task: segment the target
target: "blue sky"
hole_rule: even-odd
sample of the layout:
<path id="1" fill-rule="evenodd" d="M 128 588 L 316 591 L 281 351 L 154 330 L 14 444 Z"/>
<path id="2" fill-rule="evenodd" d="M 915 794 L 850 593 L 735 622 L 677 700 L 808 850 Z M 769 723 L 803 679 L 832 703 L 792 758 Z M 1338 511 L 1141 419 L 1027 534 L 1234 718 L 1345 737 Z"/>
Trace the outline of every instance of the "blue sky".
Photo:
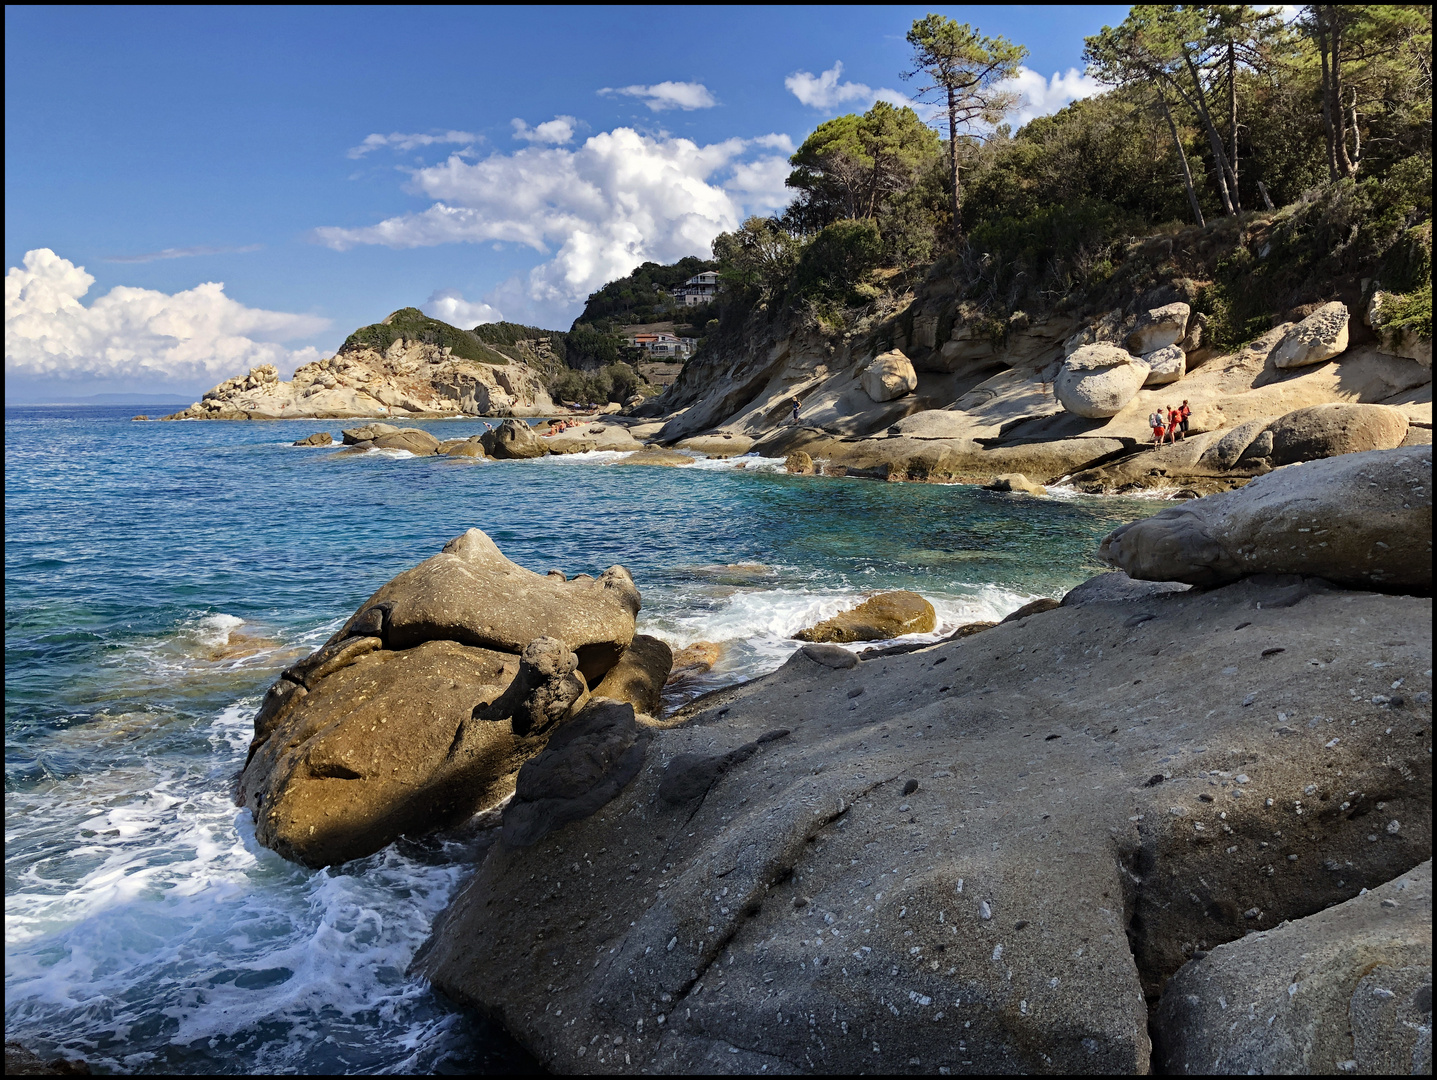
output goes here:
<path id="1" fill-rule="evenodd" d="M 257 362 L 275 362 L 285 371 L 336 348 L 351 330 L 409 304 L 465 326 L 499 317 L 566 329 L 589 291 L 641 261 L 705 253 L 712 235 L 748 214 L 781 207 L 785 157 L 820 121 L 914 89 L 900 77 L 910 54 L 903 35 L 923 8 L 6 8 L 6 130 L 7 400 L 120 390 L 196 392 Z M 1050 111 L 1092 88 L 1080 76 L 1082 37 L 1124 17 L 1124 7 L 955 7 L 936 10 L 1027 45 L 1026 114 Z"/>

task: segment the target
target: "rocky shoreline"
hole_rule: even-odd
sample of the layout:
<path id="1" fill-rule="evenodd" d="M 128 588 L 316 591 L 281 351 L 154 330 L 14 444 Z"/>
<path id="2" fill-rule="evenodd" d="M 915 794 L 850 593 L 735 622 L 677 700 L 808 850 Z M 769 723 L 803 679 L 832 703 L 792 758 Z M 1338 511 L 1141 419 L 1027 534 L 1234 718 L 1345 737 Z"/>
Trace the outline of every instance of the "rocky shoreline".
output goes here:
<path id="1" fill-rule="evenodd" d="M 922 596 L 895 593 L 808 631 L 780 670 L 661 715 L 659 690 L 677 671 L 669 647 L 635 632 L 639 593 L 621 566 L 596 579 L 517 568 L 477 529 L 378 590 L 320 652 L 285 672 L 262 706 L 238 798 L 255 812 L 259 841 L 312 866 L 339 862 L 479 813 L 496 831 L 474 875 L 439 921 L 414 967 L 444 994 L 496 1018 L 545 1066 L 561 1071 L 668 1072 L 1185 1071 L 1375 1071 L 1402 1061 L 1430 1069 L 1430 967 L 1412 958 L 1431 937 L 1431 448 L 1366 451 L 1276 468 L 1236 491 L 1184 503 L 1110 534 L 1099 551 L 1116 571 L 994 624 L 967 627 L 942 642 L 855 651 L 831 642 L 880 639 L 929 625 Z M 1314 955 L 1276 986 L 1270 956 Z M 1230 1004 L 1244 1023 L 1214 1025 Z"/>

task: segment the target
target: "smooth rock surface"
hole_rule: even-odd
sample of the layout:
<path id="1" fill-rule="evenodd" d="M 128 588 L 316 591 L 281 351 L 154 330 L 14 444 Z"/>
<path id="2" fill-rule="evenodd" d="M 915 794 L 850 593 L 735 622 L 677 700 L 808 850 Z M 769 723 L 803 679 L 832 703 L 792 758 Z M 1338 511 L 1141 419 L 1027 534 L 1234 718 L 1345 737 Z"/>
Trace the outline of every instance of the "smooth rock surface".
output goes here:
<path id="1" fill-rule="evenodd" d="M 699 641 L 683 648 L 673 655 L 671 672 L 668 681 L 674 683 L 706 673 L 718 662 L 723 652 L 723 645 L 715 642 Z"/>
<path id="2" fill-rule="evenodd" d="M 1147 365 L 1124 350 L 1112 345 L 1099 343 L 1082 346 L 1064 361 L 1054 380 L 1054 393 L 1066 411 L 1085 418 L 1100 419 L 1115 416 L 1141 389 L 1149 374 Z"/>
<path id="3" fill-rule="evenodd" d="M 1289 369 L 1321 363 L 1346 351 L 1349 338 L 1349 311 L 1341 301 L 1334 301 L 1324 305 L 1301 321 L 1284 336 L 1270 354 L 1271 363 L 1279 369 Z"/>
<path id="4" fill-rule="evenodd" d="M 1328 404 L 1292 411 L 1268 426 L 1273 438 L 1271 456 L 1273 465 L 1283 465 L 1357 452 L 1392 449 L 1402 445 L 1408 430 L 1408 420 L 1400 411 L 1389 406 L 1373 404 Z"/>
<path id="5" fill-rule="evenodd" d="M 502 842 L 512 848 L 529 846 L 557 828 L 588 816 L 613 799 L 638 772 L 651 737 L 651 730 L 637 723 L 632 705 L 597 697 L 580 713 L 554 731 L 543 751 L 519 769 L 514 798 L 503 811 Z"/>
<path id="6" fill-rule="evenodd" d="M 912 364 L 900 350 L 892 350 L 876 357 L 860 374 L 860 384 L 864 392 L 875 402 L 885 402 L 894 400 L 912 392 L 918 385 L 917 375 Z"/>
<path id="7" fill-rule="evenodd" d="M 1223 945 L 1184 966 L 1167 985 L 1154 1017 L 1157 1070 L 1169 1074 L 1430 1075 L 1432 1070 L 1432 866 L 1430 858 L 1412 870 L 1360 896 L 1310 916 Z"/>
<path id="8" fill-rule="evenodd" d="M 1150 371 L 1143 385 L 1147 388 L 1170 384 L 1181 379 L 1186 372 L 1186 355 L 1181 344 L 1174 344 L 1143 355 L 1143 362 L 1148 365 Z"/>
<path id="9" fill-rule="evenodd" d="M 847 611 L 798 632 L 794 637 L 801 641 L 842 643 L 893 638 L 908 634 L 930 632 L 936 627 L 936 614 L 932 604 L 918 594 L 907 590 L 899 590 L 876 595 Z"/>
<path id="10" fill-rule="evenodd" d="M 1294 465 L 1259 478 L 1237 490 L 1196 500 L 1115 530 L 1102 541 L 1097 556 L 1138 579 L 1213 585 L 1251 574 L 1309 574 L 1352 587 L 1431 594 L 1432 579 L 1432 451 L 1430 446 L 1352 454 Z"/>
<path id="11" fill-rule="evenodd" d="M 957 641 L 835 668 L 798 654 L 772 675 L 702 698 L 654 737 L 638 775 L 609 804 L 521 849 L 498 844 L 442 917 L 416 969 L 446 995 L 492 1014 L 553 1072 L 802 1072 L 1144 1073 L 1150 1068 L 1147 1003 L 1193 954 L 1316 912 L 1388 880 L 1431 855 L 1430 698 L 1431 600 L 1316 589 L 1288 607 L 1289 589 L 1249 580 L 1215 590 L 1060 608 Z M 686 755 L 721 758 L 780 728 L 790 732 L 715 776 L 702 793 L 674 804 L 660 795 L 670 768 Z M 1404 705 L 1369 699 L 1404 678 Z"/>
<path id="12" fill-rule="evenodd" d="M 1069 607 L 1100 602 L 1122 602 L 1146 599 L 1168 593 L 1189 591 L 1192 586 L 1183 582 L 1134 580 L 1121 570 L 1114 570 L 1094 577 L 1070 590 L 1061 600 L 1061 606 Z"/>
<path id="13" fill-rule="evenodd" d="M 328 446 L 332 445 L 334 441 L 331 433 L 325 431 L 315 433 L 301 439 L 294 441 L 292 445 L 297 446 Z"/>
<path id="14" fill-rule="evenodd" d="M 693 465 L 696 459 L 689 455 L 672 450 L 649 446 L 637 451 L 618 461 L 619 465 L 641 465 L 679 467 Z"/>
<path id="15" fill-rule="evenodd" d="M 1176 302 L 1147 311 L 1124 340 L 1128 349 L 1135 354 L 1146 355 L 1169 346 L 1177 345 L 1185 340 L 1191 308 L 1187 303 Z"/>

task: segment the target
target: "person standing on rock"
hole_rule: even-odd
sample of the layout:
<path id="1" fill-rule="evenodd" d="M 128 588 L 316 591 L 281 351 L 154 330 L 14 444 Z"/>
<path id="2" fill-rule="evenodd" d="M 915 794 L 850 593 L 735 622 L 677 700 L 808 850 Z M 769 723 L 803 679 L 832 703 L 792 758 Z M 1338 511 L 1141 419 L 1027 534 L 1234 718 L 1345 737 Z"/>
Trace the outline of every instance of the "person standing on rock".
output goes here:
<path id="1" fill-rule="evenodd" d="M 1189 419 L 1191 415 L 1191 408 L 1187 399 L 1183 399 L 1178 411 L 1179 425 L 1179 438 L 1185 440 L 1189 426 Z"/>
<path id="2" fill-rule="evenodd" d="M 1153 444 L 1155 447 L 1161 445 L 1165 430 L 1165 424 L 1161 409 L 1158 409 L 1149 415 L 1149 423 L 1152 430 L 1153 438 Z"/>
<path id="3" fill-rule="evenodd" d="M 792 400 L 792 422 L 797 425 L 801 405 L 800 401 L 796 396 Z"/>
<path id="4" fill-rule="evenodd" d="M 1170 443 L 1176 443 L 1176 434 L 1179 424 L 1179 410 L 1168 407 L 1166 410 L 1167 415 L 1166 434 L 1166 441 Z"/>

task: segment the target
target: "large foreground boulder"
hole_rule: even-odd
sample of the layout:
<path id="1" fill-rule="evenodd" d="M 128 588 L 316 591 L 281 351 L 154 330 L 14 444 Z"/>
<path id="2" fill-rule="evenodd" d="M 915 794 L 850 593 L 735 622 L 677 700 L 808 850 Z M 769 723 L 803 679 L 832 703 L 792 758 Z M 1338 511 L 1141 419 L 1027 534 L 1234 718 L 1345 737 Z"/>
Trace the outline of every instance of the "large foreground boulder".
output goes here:
<path id="1" fill-rule="evenodd" d="M 337 863 L 372 853 L 406 832 L 427 830 L 455 822 L 508 794 L 521 761 L 538 749 L 519 745 L 508 724 L 477 723 L 471 716 L 476 705 L 498 697 L 517 669 L 517 657 L 447 641 L 430 641 L 403 651 L 384 650 L 370 637 L 367 650 L 346 658 L 347 663 L 300 672 L 303 683 L 282 679 L 289 687 L 283 706 L 264 718 L 268 729 L 257 741 L 239 784 L 238 802 L 254 813 L 257 840 L 288 858 L 314 867 Z"/>
<path id="2" fill-rule="evenodd" d="M 1273 365 L 1279 369 L 1289 369 L 1313 365 L 1333 358 L 1346 351 L 1348 345 L 1350 315 L 1345 305 L 1338 300 L 1324 305 L 1306 317 L 1284 336 L 1273 349 L 1270 357 Z"/>
<path id="3" fill-rule="evenodd" d="M 860 385 L 869 398 L 878 403 L 894 400 L 912 392 L 917 386 L 917 376 L 913 365 L 903 353 L 896 349 L 878 356 L 864 368 L 860 376 Z"/>
<path id="4" fill-rule="evenodd" d="M 539 575 L 508 561 L 483 532 L 473 528 L 431 559 L 397 576 L 375 593 L 324 647 L 284 672 L 267 693 L 258 713 L 249 758 L 239 780 L 237 801 L 254 812 L 258 841 L 307 866 L 328 865 L 373 853 L 404 833 L 423 832 L 464 818 L 510 794 L 519 765 L 544 747 L 544 738 L 583 705 L 633 640 L 639 596 L 624 568 L 612 567 L 599 578 Z M 652 677 L 661 687 L 668 668 Z"/>
<path id="5" fill-rule="evenodd" d="M 789 1073 L 1146 1073 L 1150 1065 L 1148 1001 L 1196 954 L 1345 901 L 1431 857 L 1431 600 L 1248 580 L 1218 589 L 1060 608 L 914 652 L 830 664 L 801 649 L 776 673 L 702 698 L 654 734 L 636 774 L 610 802 L 523 847 L 501 841 L 451 903 L 416 967 L 440 992 L 495 1016 L 552 1072 Z"/>
<path id="6" fill-rule="evenodd" d="M 1432 585 L 1432 449 L 1427 446 L 1346 455 L 1295 465 L 1270 473 L 1235 491 L 1209 496 L 1116 529 L 1101 542 L 1098 557 L 1139 579 L 1213 585 L 1251 574 L 1310 574 L 1353 587 L 1430 594 Z"/>
<path id="7" fill-rule="evenodd" d="M 907 590 L 900 590 L 875 595 L 851 609 L 798 632 L 794 637 L 801 641 L 842 643 L 860 641 L 889 639 L 908 634 L 932 632 L 936 625 L 936 613 L 931 603 L 918 594 Z"/>
<path id="8" fill-rule="evenodd" d="M 1142 388 L 1150 372 L 1146 364 L 1119 347 L 1104 343 L 1081 346 L 1065 360 L 1054 380 L 1054 394 L 1067 411 L 1085 418 L 1108 418 L 1116 415 Z"/>
<path id="9" fill-rule="evenodd" d="M 1158 1071 L 1169 1074 L 1432 1074 L 1432 866 L 1430 858 L 1407 874 L 1325 911 L 1225 944 L 1182 968 L 1166 987 L 1154 1018 Z"/>

